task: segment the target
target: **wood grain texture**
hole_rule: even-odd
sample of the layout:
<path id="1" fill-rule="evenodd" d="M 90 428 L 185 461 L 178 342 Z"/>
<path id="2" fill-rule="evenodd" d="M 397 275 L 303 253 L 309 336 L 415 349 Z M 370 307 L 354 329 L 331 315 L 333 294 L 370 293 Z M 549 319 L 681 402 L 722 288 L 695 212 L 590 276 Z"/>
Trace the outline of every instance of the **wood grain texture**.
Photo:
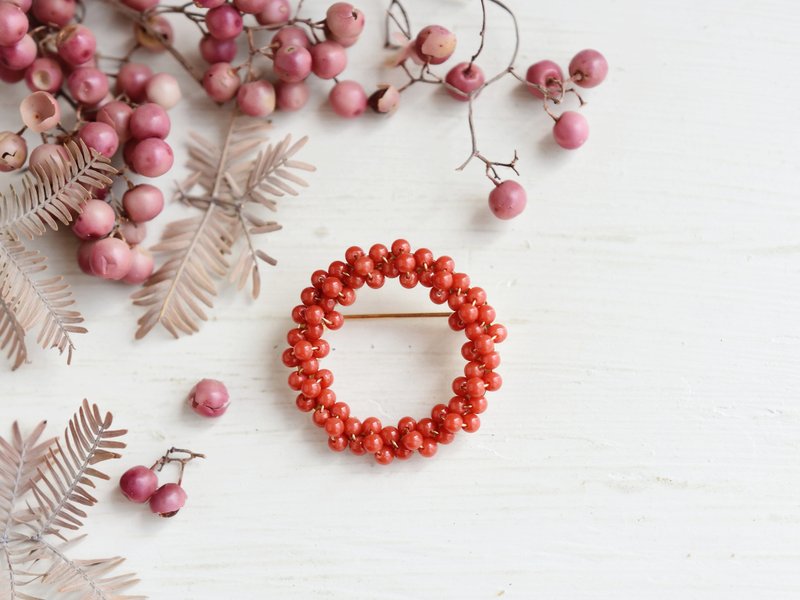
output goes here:
<path id="1" fill-rule="evenodd" d="M 158 332 L 134 344 L 135 313 L 126 299 L 128 289 L 80 276 L 72 255 L 73 240 L 50 237 L 41 244 L 73 282 L 91 334 L 81 338 L 72 368 L 39 351 L 18 373 L 0 373 L 3 429 L 16 417 L 31 425 L 44 417 L 60 425 L 85 396 L 115 412 L 117 423 L 130 429 L 128 455 L 115 469 L 151 461 L 172 443 L 208 453 L 208 460 L 187 469 L 188 506 L 177 518 L 162 522 L 122 500 L 112 485 L 101 486 L 83 551 L 86 555 L 124 554 L 143 580 L 140 589 L 155 599 L 270 598 L 324 599 L 659 598 L 797 598 L 800 594 L 800 260 L 797 160 L 800 150 L 797 112 L 800 6 L 787 0 L 550 2 L 513 1 L 524 34 L 519 65 L 550 57 L 564 64 L 581 47 L 599 47 L 612 65 L 607 83 L 587 93 L 591 139 L 578 153 L 561 152 L 550 140 L 547 119 L 524 91 L 508 81 L 491 88 L 476 106 L 481 149 L 502 159 L 517 147 L 530 207 L 512 223 L 497 222 L 486 211 L 487 185 L 477 165 L 460 174 L 452 170 L 469 151 L 464 108 L 431 89 L 413 90 L 393 118 L 340 122 L 323 106 L 325 86 L 316 84 L 311 110 L 275 119 L 275 139 L 289 132 L 312 137 L 304 158 L 320 167 L 307 194 L 280 203 L 281 232 L 269 236 L 265 248 L 280 264 L 266 273 L 261 301 L 224 295 L 200 335 L 175 342 Z M 279 358 L 291 308 L 312 271 L 340 258 L 348 245 L 390 241 L 399 236 L 449 255 L 485 289 L 511 335 L 502 347 L 504 388 L 492 397 L 480 431 L 440 450 L 439 457 L 382 467 L 328 451 L 323 436 L 294 407 Z M 337 392 L 359 414 L 394 420 L 406 414 L 421 416 L 448 395 L 449 380 L 461 370 L 460 338 L 438 323 L 354 322 L 330 336 Z M 410 2 L 415 25 L 452 23 L 460 38 L 459 59 L 469 56 L 479 24 L 478 2 Z M 198 420 L 180 401 L 201 376 L 224 379 L 233 394 L 233 408 L 215 424 Z M 187 81 L 182 112 L 172 111 L 176 148 L 190 126 L 214 135 L 218 115 Z M 426 309 L 425 295 L 393 287 L 361 296 L 357 311 Z M 374 53 L 379 33 L 374 25 L 354 51 L 348 76 L 374 84 L 387 78 Z M 495 13 L 486 58 L 510 50 L 509 25 Z M 14 130 L 18 91 L 3 94 L 2 126 Z M 365 0 L 368 20 L 378 22 L 382 2 Z M 186 214 L 180 206 L 169 206 L 165 220 Z M 179 167 L 163 180 L 166 186 L 183 172 Z M 321 13 L 325 3 L 312 1 L 308 8 Z M 175 71 L 167 57 L 155 63 Z M 110 17 L 98 10 L 94 25 Z"/>

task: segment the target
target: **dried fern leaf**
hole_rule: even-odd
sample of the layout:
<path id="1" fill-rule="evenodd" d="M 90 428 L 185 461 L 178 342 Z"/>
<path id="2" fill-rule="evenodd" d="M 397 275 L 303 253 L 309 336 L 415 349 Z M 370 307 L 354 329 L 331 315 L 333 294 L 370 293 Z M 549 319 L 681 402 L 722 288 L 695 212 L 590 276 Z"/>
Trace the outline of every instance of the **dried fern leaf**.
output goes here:
<path id="1" fill-rule="evenodd" d="M 52 561 L 46 573 L 42 578 L 42 583 L 51 587 L 68 596 L 88 600 L 142 600 L 144 596 L 133 596 L 120 593 L 139 582 L 134 574 L 111 575 L 109 574 L 123 563 L 124 559 L 120 557 L 114 557 L 106 559 L 84 560 L 71 559 L 55 545 L 45 543 L 44 546 Z"/>
<path id="2" fill-rule="evenodd" d="M 0 297 L 0 351 L 7 351 L 7 357 L 12 363 L 12 370 L 15 370 L 27 361 L 27 349 L 25 341 L 25 331 L 21 324 L 17 319 L 15 314 L 4 300 Z"/>
<path id="3" fill-rule="evenodd" d="M 69 287 L 60 276 L 37 280 L 34 276 L 46 269 L 45 258 L 35 250 L 26 250 L 21 241 L 0 238 L 0 297 L 10 308 L 17 320 L 26 332 L 41 323 L 36 342 L 44 348 L 57 348 L 62 355 L 67 350 L 67 363 L 71 362 L 74 346 L 70 334 L 86 333 L 86 329 L 78 324 L 84 321 L 79 312 L 69 309 L 74 303 Z"/>
<path id="4" fill-rule="evenodd" d="M 105 187 L 113 182 L 108 176 L 115 174 L 116 170 L 106 157 L 87 147 L 83 141 L 70 141 L 64 145 L 68 155 L 67 159 L 55 156 L 44 166 L 34 166 L 23 180 L 21 194 L 12 187 L 8 196 L 0 196 L 0 230 L 8 231 L 13 237 L 25 237 L 32 238 L 43 234 L 49 229 L 58 229 L 59 222 L 66 225 L 72 220 L 72 211 L 77 212 L 84 201 L 89 200 L 91 187 Z"/>

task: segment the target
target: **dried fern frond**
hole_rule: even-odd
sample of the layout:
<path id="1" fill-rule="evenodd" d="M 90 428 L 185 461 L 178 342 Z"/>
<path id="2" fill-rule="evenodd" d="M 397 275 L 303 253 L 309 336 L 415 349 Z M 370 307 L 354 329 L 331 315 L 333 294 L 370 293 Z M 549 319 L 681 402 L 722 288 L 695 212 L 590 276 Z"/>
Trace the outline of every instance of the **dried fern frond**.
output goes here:
<path id="1" fill-rule="evenodd" d="M 7 358 L 12 361 L 12 370 L 16 370 L 20 366 L 27 360 L 27 348 L 25 342 L 25 329 L 19 321 L 15 314 L 4 300 L 0 296 L 0 352 L 7 351 Z"/>
<path id="2" fill-rule="evenodd" d="M 306 137 L 293 144 L 289 135 L 277 145 L 264 144 L 268 123 L 238 117 L 234 111 L 222 145 L 218 145 L 197 134 L 192 134 L 189 146 L 189 175 L 179 187 L 178 198 L 186 204 L 204 211 L 202 216 L 183 220 L 168 226 L 161 241 L 153 250 L 167 254 L 165 262 L 133 297 L 134 304 L 147 307 L 147 311 L 139 320 L 136 339 L 143 337 L 159 323 L 177 338 L 181 333 L 191 334 L 199 330 L 199 322 L 207 319 L 205 308 L 213 308 L 212 301 L 217 292 L 217 279 L 227 278 L 241 290 L 250 279 L 253 298 L 257 298 L 261 288 L 259 261 L 272 265 L 277 262 L 254 244 L 253 236 L 279 230 L 278 222 L 264 220 L 252 210 L 262 206 L 273 211 L 277 209 L 276 198 L 286 195 L 298 195 L 297 188 L 309 185 L 295 171 L 313 171 L 315 167 L 292 158 L 306 144 Z M 241 240 L 242 251 L 232 266 L 227 258 Z M 250 154 L 259 147 L 263 147 L 253 159 Z M 196 187 L 202 190 L 196 194 L 192 193 Z"/>
<path id="3" fill-rule="evenodd" d="M 44 348 L 57 348 L 61 354 L 67 351 L 67 362 L 70 364 L 74 347 L 70 334 L 86 333 L 86 329 L 78 324 L 84 321 L 79 312 L 69 309 L 75 303 L 68 286 L 60 276 L 38 279 L 34 276 L 46 269 L 45 258 L 36 250 L 27 250 L 20 241 L 0 237 L 0 297 L 13 314 L 15 320 L 25 332 L 41 324 L 36 342 Z"/>

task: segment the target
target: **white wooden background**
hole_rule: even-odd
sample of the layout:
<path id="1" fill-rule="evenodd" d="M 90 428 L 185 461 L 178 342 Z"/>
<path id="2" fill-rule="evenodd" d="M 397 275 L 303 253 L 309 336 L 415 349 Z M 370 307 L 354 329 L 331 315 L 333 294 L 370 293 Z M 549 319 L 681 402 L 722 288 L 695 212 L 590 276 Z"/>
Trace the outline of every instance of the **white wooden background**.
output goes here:
<path id="1" fill-rule="evenodd" d="M 187 469 L 188 506 L 175 518 L 165 522 L 122 500 L 113 483 L 101 486 L 80 552 L 84 556 L 122 554 L 143 580 L 138 590 L 156 599 L 277 598 L 477 599 L 506 598 L 800 598 L 800 254 L 797 162 L 800 150 L 797 112 L 800 8 L 794 1 L 705 0 L 527 2 L 509 0 L 519 14 L 523 36 L 519 66 L 547 57 L 565 64 L 578 49 L 595 46 L 606 54 L 612 67 L 606 83 L 587 94 L 591 136 L 585 148 L 569 154 L 552 144 L 547 117 L 510 79 L 490 89 L 475 107 L 482 150 L 501 159 L 517 147 L 530 206 L 518 220 L 499 223 L 486 210 L 487 185 L 477 164 L 461 175 L 453 170 L 468 150 L 465 109 L 429 87 L 411 91 L 394 117 L 342 122 L 323 107 L 324 85 L 303 114 L 277 116 L 275 134 L 311 135 L 306 158 L 320 167 L 303 197 L 280 203 L 281 230 L 264 245 L 281 263 L 266 274 L 265 293 L 257 303 L 225 293 L 201 334 L 174 342 L 161 331 L 136 344 L 131 338 L 138 313 L 126 300 L 130 289 L 81 276 L 72 258 L 74 240 L 52 236 L 41 244 L 71 280 L 90 329 L 69 369 L 54 353 L 33 352 L 33 364 L 0 374 L 3 433 L 15 417 L 29 425 L 47 417 L 56 431 L 85 396 L 114 412 L 120 426 L 129 428 L 127 456 L 109 468 L 115 478 L 131 465 L 150 462 L 172 443 L 208 453 L 208 460 Z M 322 433 L 297 411 L 280 360 L 291 309 L 313 270 L 341 257 L 348 245 L 390 241 L 399 236 L 449 255 L 485 289 L 511 334 L 502 346 L 504 389 L 493 395 L 480 432 L 440 449 L 439 456 L 380 467 L 368 459 L 330 453 Z M 449 397 L 449 380 L 461 371 L 460 338 L 440 322 L 353 322 L 331 335 L 335 390 L 361 416 L 426 416 L 430 406 Z M 433 21 L 453 26 L 461 37 L 457 58 L 467 58 L 477 38 L 478 1 L 409 2 L 416 28 Z M 182 397 L 201 376 L 225 380 L 234 398 L 229 414 L 212 424 L 186 410 Z M 382 1 L 362 0 L 369 22 L 365 42 L 355 48 L 349 75 L 372 84 L 383 80 L 377 52 Z M 214 134 L 221 119 L 189 82 L 170 140 L 179 150 L 189 126 Z M 395 286 L 364 294 L 356 308 L 427 309 L 426 296 Z M 499 67 L 510 46 L 508 21 L 493 11 L 486 58 Z M 100 47 L 118 48 L 117 21 L 90 2 L 91 22 L 106 27 Z M 16 128 L 15 104 L 23 91 L 4 88 L 2 126 Z M 159 224 L 186 213 L 171 205 Z M 322 13 L 326 3 L 309 0 L 310 13 Z M 178 167 L 162 181 L 166 187 L 183 172 Z M 177 73 L 167 58 L 157 63 Z"/>

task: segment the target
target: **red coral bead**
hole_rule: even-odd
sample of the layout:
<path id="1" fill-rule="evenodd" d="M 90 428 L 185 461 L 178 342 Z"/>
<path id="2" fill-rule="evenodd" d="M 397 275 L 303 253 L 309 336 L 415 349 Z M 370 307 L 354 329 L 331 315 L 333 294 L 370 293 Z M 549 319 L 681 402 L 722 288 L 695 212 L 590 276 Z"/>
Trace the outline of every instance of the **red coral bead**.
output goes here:
<path id="1" fill-rule="evenodd" d="M 300 297 L 301 301 L 305 306 L 309 306 L 315 304 L 319 299 L 319 293 L 317 289 L 313 287 L 306 287 L 301 293 Z"/>
<path id="2" fill-rule="evenodd" d="M 361 247 L 355 246 L 350 246 L 345 252 L 345 259 L 347 263 L 351 265 L 355 265 L 358 259 L 365 256 L 365 252 Z"/>
<path id="3" fill-rule="evenodd" d="M 306 315 L 305 317 L 306 307 L 303 305 L 298 305 L 293 308 L 291 315 L 292 320 L 296 323 L 301 324 L 306 323 Z"/>
<path id="4" fill-rule="evenodd" d="M 382 429 L 380 434 L 383 439 L 385 445 L 394 447 L 398 444 L 400 436 L 397 428 L 392 426 L 387 426 Z"/>
<path id="5" fill-rule="evenodd" d="M 465 366 L 464 371 L 465 377 L 469 378 L 474 377 L 481 377 L 485 374 L 486 370 L 482 363 L 475 361 L 469 361 Z"/>
<path id="6" fill-rule="evenodd" d="M 338 277 L 327 277 L 324 281 L 321 289 L 324 296 L 328 298 L 336 298 L 341 292 L 343 288 L 343 285 L 341 281 Z"/>
<path id="7" fill-rule="evenodd" d="M 433 279 L 435 275 L 435 271 L 428 269 L 430 270 L 419 270 L 419 283 L 426 287 L 433 287 Z"/>
<path id="8" fill-rule="evenodd" d="M 449 295 L 448 291 L 432 288 L 429 294 L 430 299 L 436 304 L 443 304 L 448 301 Z"/>
<path id="9" fill-rule="evenodd" d="M 297 372 L 292 372 L 288 377 L 288 384 L 290 388 L 296 391 L 301 390 L 303 384 L 307 378 L 301 374 Z"/>
<path id="10" fill-rule="evenodd" d="M 430 438 L 424 438 L 421 445 L 419 449 L 419 453 L 423 456 L 427 458 L 433 457 L 437 453 L 438 445 L 436 441 Z"/>
<path id="11" fill-rule="evenodd" d="M 305 361 L 300 362 L 300 367 L 303 372 L 308 375 L 313 375 L 319 371 L 319 363 L 316 358 L 312 358 Z"/>
<path id="12" fill-rule="evenodd" d="M 496 312 L 494 308 L 486 304 L 479 307 L 479 316 L 478 321 L 482 324 L 491 324 L 496 317 Z"/>
<path id="13" fill-rule="evenodd" d="M 457 313 L 464 324 L 468 324 L 476 322 L 478 318 L 478 308 L 471 304 L 463 303 L 458 309 Z"/>
<path id="14" fill-rule="evenodd" d="M 329 409 L 335 404 L 336 400 L 336 395 L 334 391 L 328 388 L 323 388 L 319 394 L 316 399 L 317 405 L 322 406 L 327 409 Z"/>
<path id="15" fill-rule="evenodd" d="M 348 287 L 344 287 L 339 295 L 338 300 L 339 304 L 343 306 L 349 306 L 353 304 L 356 300 L 356 296 L 355 292 L 352 288 Z"/>
<path id="16" fill-rule="evenodd" d="M 312 348 L 314 357 L 319 359 L 324 358 L 329 354 L 330 350 L 330 346 L 328 342 L 323 339 L 318 339 L 314 344 Z"/>
<path id="17" fill-rule="evenodd" d="M 319 396 L 320 392 L 322 391 L 322 387 L 319 381 L 315 379 L 306 379 L 302 382 L 300 390 L 304 395 L 311 398 L 315 398 Z"/>
<path id="18" fill-rule="evenodd" d="M 485 335 L 478 336 L 473 342 L 475 349 L 479 354 L 483 355 L 488 354 L 494 351 L 495 343 L 491 336 L 487 334 L 483 334 Z"/>
<path id="19" fill-rule="evenodd" d="M 473 361 L 478 360 L 479 356 L 472 342 L 468 341 L 463 344 L 461 349 L 461 353 L 463 358 L 469 361 Z"/>
<path id="20" fill-rule="evenodd" d="M 464 292 L 468 291 L 470 284 L 470 278 L 467 274 L 463 273 L 453 273 L 453 286 L 456 290 L 460 290 Z"/>
<path id="21" fill-rule="evenodd" d="M 389 256 L 389 250 L 385 245 L 381 244 L 376 244 L 371 247 L 369 251 L 369 255 L 377 266 L 380 263 Z"/>
<path id="22" fill-rule="evenodd" d="M 462 417 L 464 422 L 463 429 L 468 432 L 472 433 L 478 430 L 480 426 L 480 419 L 478 415 L 473 413 L 468 413 Z"/>
<path id="23" fill-rule="evenodd" d="M 391 252 L 395 257 L 403 253 L 410 253 L 411 247 L 408 241 L 404 239 L 397 239 L 392 243 L 391 248 Z"/>
<path id="24" fill-rule="evenodd" d="M 471 287 L 467 293 L 467 302 L 475 304 L 479 306 L 485 304 L 487 297 L 485 290 L 479 287 Z"/>
<path id="25" fill-rule="evenodd" d="M 462 396 L 466 396 L 467 394 L 466 386 L 467 378 L 459 376 L 455 378 L 452 383 L 451 387 L 454 394 Z"/>
<path id="26" fill-rule="evenodd" d="M 330 449 L 336 452 L 341 452 L 345 450 L 348 446 L 348 441 L 345 437 L 341 436 L 331 437 L 328 440 L 328 445 Z"/>
<path id="27" fill-rule="evenodd" d="M 414 430 L 408 432 L 401 438 L 401 442 L 404 447 L 409 450 L 412 451 L 419 449 L 422 445 L 423 439 L 423 435 L 418 431 Z"/>
<path id="28" fill-rule="evenodd" d="M 483 397 L 478 398 L 472 398 L 469 403 L 470 411 L 474 413 L 479 414 L 485 412 L 488 406 L 487 398 Z"/>
<path id="29" fill-rule="evenodd" d="M 455 439 L 455 434 L 448 431 L 441 429 L 436 437 L 436 441 L 440 444 L 449 444 Z"/>
<path id="30" fill-rule="evenodd" d="M 446 415 L 443 422 L 443 428 L 447 431 L 451 433 L 456 433 L 462 429 L 463 423 L 462 415 L 452 412 Z"/>
<path id="31" fill-rule="evenodd" d="M 329 311 L 325 316 L 325 324 L 329 329 L 334 330 L 338 330 L 343 326 L 344 320 L 343 316 L 339 312 L 335 311 Z"/>
<path id="32" fill-rule="evenodd" d="M 332 371 L 326 369 L 322 369 L 318 371 L 317 376 L 321 384 L 322 388 L 328 388 L 332 385 L 334 381 L 334 377 Z"/>
<path id="33" fill-rule="evenodd" d="M 307 398 L 301 394 L 299 394 L 296 399 L 296 405 L 298 409 L 304 412 L 309 412 L 315 408 L 316 404 L 315 399 Z"/>
<path id="34" fill-rule="evenodd" d="M 385 281 L 385 276 L 380 272 L 376 270 L 366 277 L 366 282 L 367 286 L 373 289 L 377 289 L 383 286 Z"/>
<path id="35" fill-rule="evenodd" d="M 323 308 L 317 305 L 313 305 L 304 309 L 304 317 L 305 322 L 309 325 L 317 325 L 321 324 L 323 319 L 325 315 Z"/>
<path id="36" fill-rule="evenodd" d="M 329 265 L 328 272 L 329 276 L 341 279 L 349 270 L 349 266 L 345 263 L 341 261 L 334 261 Z M 323 284 L 324 287 L 324 281 Z"/>
<path id="37" fill-rule="evenodd" d="M 465 330 L 465 325 L 457 313 L 452 313 L 448 318 L 448 324 L 451 329 L 455 331 Z"/>
<path id="38" fill-rule="evenodd" d="M 293 348 L 287 348 L 282 354 L 282 361 L 285 366 L 292 368 L 296 367 L 299 363 L 293 352 Z"/>
<path id="39" fill-rule="evenodd" d="M 434 266 L 435 271 L 447 271 L 452 273 L 455 268 L 455 261 L 450 257 L 445 255 L 440 257 L 435 261 Z"/>
<path id="40" fill-rule="evenodd" d="M 429 249 L 425 248 L 420 248 L 414 252 L 414 256 L 416 263 L 417 268 L 424 269 L 427 267 L 429 269 L 433 266 L 434 260 L 433 254 Z"/>
<path id="41" fill-rule="evenodd" d="M 357 436 L 361 433 L 362 425 L 361 421 L 357 418 L 353 417 L 348 417 L 345 421 L 345 427 L 344 432 L 347 437 Z"/>
<path id="42" fill-rule="evenodd" d="M 453 283 L 453 275 L 448 271 L 436 271 L 433 276 L 432 281 L 433 285 L 436 289 L 449 291 L 452 287 Z"/>
<path id="43" fill-rule="evenodd" d="M 486 372 L 483 377 L 484 383 L 485 381 L 487 391 L 495 391 L 501 388 L 502 384 L 502 378 L 499 373 L 494 371 Z"/>
<path id="44" fill-rule="evenodd" d="M 375 456 L 377 463 L 383 465 L 387 465 L 391 463 L 394 458 L 394 453 L 388 447 L 384 447 L 375 452 Z"/>
<path id="45" fill-rule="evenodd" d="M 345 426 L 343 421 L 336 417 L 332 417 L 327 420 L 324 427 L 327 434 L 331 437 L 336 437 L 341 436 L 344 432 Z"/>
<path id="46" fill-rule="evenodd" d="M 479 336 L 485 334 L 485 329 L 478 319 L 478 321 L 469 324 L 465 326 L 465 334 L 467 338 L 473 341 Z"/>
<path id="47" fill-rule="evenodd" d="M 358 276 L 366 277 L 375 270 L 375 262 L 371 257 L 367 255 L 363 255 L 356 260 L 354 264 L 354 271 Z"/>
<path id="48" fill-rule="evenodd" d="M 500 364 L 500 355 L 496 352 L 492 352 L 481 356 L 480 359 L 483 363 L 486 369 L 491 370 L 495 370 Z"/>
<path id="49" fill-rule="evenodd" d="M 456 311 L 466 302 L 466 295 L 458 293 L 451 289 L 451 292 L 447 298 L 447 302 L 450 309 Z"/>
<path id="50" fill-rule="evenodd" d="M 400 273 L 410 273 L 414 271 L 416 267 L 416 261 L 413 255 L 407 252 L 402 252 L 396 256 L 395 260 L 395 264 L 397 268 Z"/>
<path id="51" fill-rule="evenodd" d="M 468 399 L 460 396 L 454 396 L 448 404 L 448 408 L 452 413 L 456 413 L 460 415 L 467 412 Z"/>
<path id="52" fill-rule="evenodd" d="M 314 424 L 321 428 L 323 428 L 330 417 L 330 414 L 328 410 L 323 408 L 315 411 L 312 416 L 312 420 Z"/>
<path id="53" fill-rule="evenodd" d="M 310 279 L 312 285 L 316 288 L 321 289 L 322 283 L 327 279 L 328 275 L 327 271 L 321 270 L 317 270 L 313 272 Z"/>
<path id="54" fill-rule="evenodd" d="M 382 425 L 380 420 L 375 417 L 369 417 L 363 421 L 362 426 L 362 432 L 364 435 L 375 434 L 379 434 L 382 429 Z"/>
<path id="55" fill-rule="evenodd" d="M 289 330 L 287 334 L 287 343 L 293 347 L 298 341 L 306 339 L 304 330 L 297 328 Z"/>
<path id="56" fill-rule="evenodd" d="M 398 428 L 400 436 L 404 435 L 410 431 L 416 428 L 416 420 L 409 416 L 407 416 L 400 419 L 398 423 Z"/>
<path id="57" fill-rule="evenodd" d="M 379 434 L 375 433 L 372 433 L 364 437 L 363 441 L 363 445 L 366 451 L 372 453 L 379 452 L 383 448 L 384 444 L 383 438 Z"/>
<path id="58" fill-rule="evenodd" d="M 402 273 L 399 278 L 400 285 L 407 289 L 411 289 L 415 287 L 419 281 L 419 275 L 415 272 L 408 273 Z"/>
<path id="59" fill-rule="evenodd" d="M 431 413 L 431 417 L 434 423 L 438 424 L 442 422 L 448 413 L 448 407 L 443 404 L 438 404 L 433 407 Z"/>
<path id="60" fill-rule="evenodd" d="M 322 336 L 324 333 L 324 327 L 320 324 L 315 325 L 309 325 L 305 331 L 305 338 L 310 341 L 314 342 L 322 338 Z"/>
<path id="61" fill-rule="evenodd" d="M 344 421 L 349 417 L 350 413 L 350 408 L 346 403 L 342 402 L 337 402 L 331 409 L 331 414 L 336 417 Z"/>
<path id="62" fill-rule="evenodd" d="M 489 327 L 488 334 L 493 337 L 495 343 L 500 343 L 504 341 L 507 337 L 507 330 L 504 325 L 496 323 Z"/>
<path id="63" fill-rule="evenodd" d="M 313 357 L 313 345 L 306 340 L 301 340 L 294 345 L 293 351 L 294 355 L 298 360 L 303 361 L 307 360 Z"/>
<path id="64" fill-rule="evenodd" d="M 485 383 L 483 379 L 477 377 L 466 379 L 465 387 L 466 395 L 471 398 L 476 398 L 481 397 L 485 394 L 486 388 Z"/>
<path id="65" fill-rule="evenodd" d="M 429 418 L 422 418 L 417 424 L 417 430 L 425 437 L 431 437 L 434 435 L 435 427 L 433 421 Z"/>
<path id="66" fill-rule="evenodd" d="M 363 455 L 367 452 L 363 445 L 363 440 L 360 438 L 356 438 L 349 441 L 349 447 L 351 451 L 354 455 Z"/>
<path id="67" fill-rule="evenodd" d="M 402 460 L 407 460 L 413 455 L 413 451 L 408 449 L 403 446 L 399 446 L 394 450 L 395 458 Z"/>

